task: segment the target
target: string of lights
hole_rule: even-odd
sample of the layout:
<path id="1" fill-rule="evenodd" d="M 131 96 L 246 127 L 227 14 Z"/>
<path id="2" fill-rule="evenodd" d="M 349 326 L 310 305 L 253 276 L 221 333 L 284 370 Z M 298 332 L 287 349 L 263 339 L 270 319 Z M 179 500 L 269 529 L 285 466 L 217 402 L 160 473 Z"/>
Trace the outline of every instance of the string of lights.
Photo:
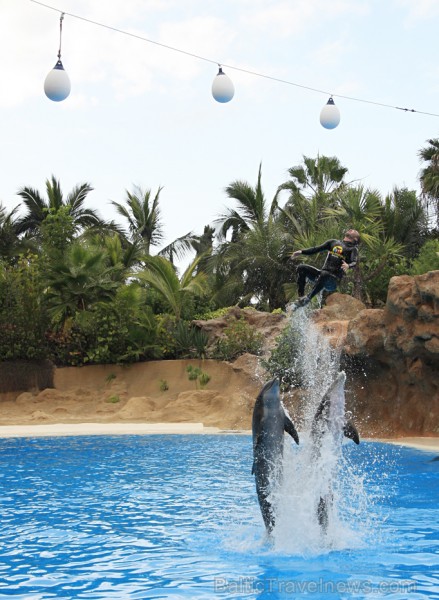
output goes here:
<path id="1" fill-rule="evenodd" d="M 217 65 L 219 69 L 212 83 L 212 94 L 215 100 L 221 103 L 229 102 L 233 98 L 235 89 L 232 80 L 224 73 L 223 68 L 248 74 L 257 77 L 288 85 L 329 96 L 328 102 L 322 109 L 320 115 L 320 123 L 327 129 L 334 129 L 340 123 L 340 112 L 333 99 L 334 97 L 346 100 L 364 103 L 376 106 L 435 117 L 439 117 L 439 114 L 398 106 L 346 95 L 330 93 L 316 87 L 308 86 L 255 71 L 220 62 L 188 51 L 155 41 L 143 36 L 130 32 L 78 15 L 64 11 L 37 0 L 29 0 L 33 3 L 54 11 L 60 14 L 60 36 L 58 56 L 58 61 L 45 79 L 44 89 L 48 98 L 54 101 L 61 101 L 67 98 L 71 90 L 70 80 L 62 65 L 61 56 L 62 23 L 65 15 L 105 29 L 149 43 L 190 57 Z"/>

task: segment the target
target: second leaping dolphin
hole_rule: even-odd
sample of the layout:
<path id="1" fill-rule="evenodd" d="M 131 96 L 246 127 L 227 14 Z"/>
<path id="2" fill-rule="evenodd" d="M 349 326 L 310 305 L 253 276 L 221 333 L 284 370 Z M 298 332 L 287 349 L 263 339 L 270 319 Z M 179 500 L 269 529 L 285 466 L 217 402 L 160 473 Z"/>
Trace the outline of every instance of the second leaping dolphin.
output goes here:
<path id="1" fill-rule="evenodd" d="M 345 403 L 343 387 L 346 379 L 346 374 L 342 370 L 336 377 L 324 395 L 315 413 L 311 427 L 311 438 L 313 453 L 313 460 L 318 461 L 321 457 L 322 446 L 325 436 L 331 436 L 331 443 L 337 445 L 342 443 L 343 436 L 353 440 L 357 446 L 360 442 L 359 434 L 354 424 L 350 421 L 346 421 L 345 410 Z M 329 483 L 329 489 L 320 497 L 317 509 L 317 515 L 319 523 L 325 531 L 328 525 L 328 511 L 329 507 L 332 503 L 332 496 L 331 487 Z"/>
<path id="2" fill-rule="evenodd" d="M 264 385 L 257 398 L 255 404 L 252 421 L 253 449 L 253 465 L 252 472 L 255 476 L 257 495 L 262 515 L 267 531 L 271 533 L 275 525 L 275 509 L 273 505 L 273 494 L 281 481 L 284 444 L 284 432 L 286 431 L 298 445 L 299 439 L 294 425 L 286 413 L 280 398 L 280 388 L 278 379 L 273 379 Z"/>

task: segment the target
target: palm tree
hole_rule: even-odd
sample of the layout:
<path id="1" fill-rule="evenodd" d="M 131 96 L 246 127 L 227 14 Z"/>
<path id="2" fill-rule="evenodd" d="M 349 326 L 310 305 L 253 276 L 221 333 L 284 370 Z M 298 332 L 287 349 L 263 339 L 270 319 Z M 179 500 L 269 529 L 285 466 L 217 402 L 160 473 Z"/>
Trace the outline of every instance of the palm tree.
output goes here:
<path id="1" fill-rule="evenodd" d="M 38 238 L 41 234 L 41 226 L 50 215 L 55 215 L 61 210 L 65 210 L 71 219 L 74 234 L 88 228 L 105 226 L 94 210 L 83 208 L 87 196 L 93 189 L 87 182 L 77 186 L 64 198 L 59 181 L 52 175 L 51 179 L 46 181 L 46 187 L 47 199 L 43 198 L 37 190 L 29 187 L 22 187 L 18 192 L 28 212 L 16 222 L 17 234 L 29 234 Z"/>
<path id="2" fill-rule="evenodd" d="M 224 289 L 220 290 L 218 297 L 232 291 L 239 294 L 237 300 L 245 304 L 255 300 L 260 308 L 270 311 L 280 307 L 285 307 L 286 299 L 284 286 L 293 279 L 292 265 L 288 260 L 293 249 L 291 236 L 285 229 L 280 221 L 276 219 L 274 215 L 270 215 L 266 221 L 254 224 L 250 229 L 243 234 L 237 242 L 226 244 L 222 252 L 223 269 L 227 264 L 230 268 L 229 274 L 224 280 Z"/>
<path id="3" fill-rule="evenodd" d="M 59 261 L 49 264 L 45 273 L 47 283 L 46 298 L 49 309 L 49 313 L 55 325 L 63 326 L 67 320 L 78 312 L 87 310 L 95 303 L 112 301 L 121 282 L 121 277 L 117 274 L 121 269 L 121 265 L 113 266 L 108 264 L 108 257 L 105 251 L 99 248 L 87 246 L 78 242 L 72 244 Z"/>
<path id="4" fill-rule="evenodd" d="M 253 225 L 262 223 L 267 219 L 268 214 L 265 197 L 261 185 L 261 173 L 262 166 L 260 163 L 258 174 L 257 184 L 254 188 L 245 181 L 237 180 L 228 185 L 225 190 L 228 197 L 237 201 L 238 205 L 237 209 L 230 209 L 216 220 L 216 223 L 220 225 L 220 236 L 225 237 L 230 229 L 232 232 L 231 242 L 236 241 L 243 232 L 248 231 Z M 273 211 L 276 205 L 275 198 L 272 202 L 269 213 Z"/>
<path id="5" fill-rule="evenodd" d="M 19 239 L 16 228 L 16 213 L 19 207 L 16 207 L 7 213 L 5 206 L 4 208 L 0 202 L 0 259 L 3 258 L 9 261 L 13 261 L 18 255 L 23 246 L 22 242 Z"/>
<path id="6" fill-rule="evenodd" d="M 416 191 L 411 191 L 406 188 L 399 189 L 395 187 L 392 192 L 385 199 L 382 218 L 387 237 L 392 237 L 404 246 L 404 254 L 411 259 L 418 255 L 420 249 L 425 241 L 428 231 L 428 219 L 427 212 L 422 203 L 417 196 Z"/>
<path id="7" fill-rule="evenodd" d="M 146 262 L 146 267 L 144 271 L 136 274 L 137 278 L 151 287 L 158 293 L 174 315 L 177 321 L 181 319 L 186 297 L 190 295 L 202 295 L 206 287 L 206 275 L 202 273 L 195 274 L 196 269 L 200 258 L 196 258 L 187 268 L 180 279 L 172 263 L 163 257 L 159 256 L 148 256 Z"/>
<path id="8" fill-rule="evenodd" d="M 288 170 L 290 180 L 279 186 L 277 195 L 284 191 L 289 191 L 289 197 L 284 207 L 280 211 L 285 219 L 285 224 L 289 222 L 293 229 L 293 235 L 308 236 L 320 226 L 326 208 L 336 207 L 335 194 L 346 186 L 344 179 L 348 169 L 342 166 L 339 160 L 335 157 L 318 156 L 314 159 L 303 155 L 303 165 L 294 166 Z"/>
<path id="9" fill-rule="evenodd" d="M 141 242 L 145 254 L 150 256 L 150 250 L 151 246 L 159 245 L 164 240 L 163 226 L 159 202 L 160 194 L 163 188 L 159 187 L 154 197 L 153 197 L 150 189 L 144 190 L 138 186 L 134 186 L 132 193 L 126 190 L 126 206 L 112 200 L 112 204 L 116 207 L 118 213 L 128 221 L 130 235 L 133 242 Z"/>
<path id="10" fill-rule="evenodd" d="M 427 141 L 429 146 L 422 148 L 418 153 L 418 154 L 422 161 L 425 161 L 429 164 L 421 170 L 419 177 L 423 194 L 433 202 L 434 210 L 436 213 L 436 223 L 439 227 L 439 138 L 434 139 L 430 139 Z"/>
<path id="11" fill-rule="evenodd" d="M 355 298 L 363 299 L 370 295 L 368 291 L 369 283 L 385 272 L 391 277 L 393 265 L 403 258 L 403 246 L 398 239 L 394 238 L 391 231 L 386 229 L 386 224 L 383 215 L 385 211 L 381 195 L 378 191 L 365 188 L 361 186 L 342 188 L 336 194 L 337 207 L 333 208 L 328 208 L 324 211 L 325 217 L 338 223 L 343 223 L 345 228 L 353 228 L 359 231 L 361 236 L 360 258 L 354 270 L 354 281 L 353 294 Z M 388 279 L 384 285 L 387 290 Z"/>
<path id="12" fill-rule="evenodd" d="M 309 157 L 303 156 L 303 165 L 294 166 L 288 170 L 291 180 L 282 185 L 280 189 L 286 189 L 292 192 L 299 192 L 306 196 L 327 195 L 342 185 L 344 177 L 349 170 L 342 166 L 338 158 L 334 157 L 318 156 L 314 159 Z"/>

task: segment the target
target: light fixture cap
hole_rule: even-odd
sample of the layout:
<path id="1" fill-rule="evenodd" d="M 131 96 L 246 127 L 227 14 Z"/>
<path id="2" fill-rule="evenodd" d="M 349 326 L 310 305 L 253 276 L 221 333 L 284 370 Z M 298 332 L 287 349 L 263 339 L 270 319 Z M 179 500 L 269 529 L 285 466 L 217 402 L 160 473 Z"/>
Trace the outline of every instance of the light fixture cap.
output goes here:
<path id="1" fill-rule="evenodd" d="M 47 97 L 51 100 L 57 102 L 65 100 L 69 96 L 71 89 L 71 85 L 70 80 L 64 68 L 60 59 L 59 59 L 52 70 L 48 74 L 44 83 L 44 90 Z"/>
<path id="2" fill-rule="evenodd" d="M 333 129 L 337 127 L 340 122 L 340 112 L 337 106 L 336 106 L 332 97 L 330 97 L 326 105 L 322 109 L 320 115 L 320 122 L 323 127 L 327 129 Z"/>
<path id="3" fill-rule="evenodd" d="M 232 80 L 224 73 L 220 66 L 218 73 L 215 77 L 212 84 L 212 94 L 214 99 L 218 102 L 223 103 L 227 103 L 233 98 L 235 90 Z"/>

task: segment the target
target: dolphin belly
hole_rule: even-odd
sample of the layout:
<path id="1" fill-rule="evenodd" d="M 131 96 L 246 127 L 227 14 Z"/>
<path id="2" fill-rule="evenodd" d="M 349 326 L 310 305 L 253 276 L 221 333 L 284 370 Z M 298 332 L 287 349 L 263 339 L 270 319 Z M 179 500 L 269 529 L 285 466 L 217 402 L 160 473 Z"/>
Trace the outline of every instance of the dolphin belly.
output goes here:
<path id="1" fill-rule="evenodd" d="M 270 534 L 275 526 L 275 495 L 281 481 L 284 449 L 284 432 L 288 432 L 298 444 L 299 439 L 295 428 L 281 404 L 279 383 L 276 378 L 267 383 L 262 389 L 256 400 L 252 421 L 253 443 L 253 465 L 252 472 L 255 476 L 256 490 L 259 504 L 266 529 Z"/>

